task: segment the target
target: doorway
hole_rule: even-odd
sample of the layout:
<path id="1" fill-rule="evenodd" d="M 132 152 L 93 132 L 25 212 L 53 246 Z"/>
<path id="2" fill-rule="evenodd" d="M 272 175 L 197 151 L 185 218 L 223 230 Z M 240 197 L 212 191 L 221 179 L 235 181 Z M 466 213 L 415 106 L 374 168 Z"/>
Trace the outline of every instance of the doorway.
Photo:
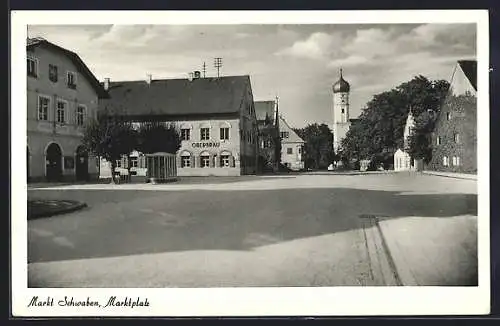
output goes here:
<path id="1" fill-rule="evenodd" d="M 62 178 L 62 153 L 61 149 L 59 145 L 55 143 L 51 143 L 46 151 L 46 175 L 47 181 L 60 181 Z"/>
<path id="2" fill-rule="evenodd" d="M 76 151 L 76 180 L 79 181 L 87 181 L 89 176 L 88 171 L 88 154 L 84 147 L 85 146 L 79 146 Z"/>

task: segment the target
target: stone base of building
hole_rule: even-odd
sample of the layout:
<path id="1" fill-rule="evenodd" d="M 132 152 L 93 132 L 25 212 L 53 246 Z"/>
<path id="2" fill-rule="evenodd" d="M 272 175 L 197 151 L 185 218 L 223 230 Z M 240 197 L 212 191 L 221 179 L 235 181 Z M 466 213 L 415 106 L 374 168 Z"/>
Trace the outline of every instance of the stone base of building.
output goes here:
<path id="1" fill-rule="evenodd" d="M 177 168 L 177 175 L 181 177 L 184 176 L 238 176 L 242 175 L 240 168 Z"/>
<path id="2" fill-rule="evenodd" d="M 89 177 L 84 180 L 78 180 L 75 175 L 63 175 L 57 180 L 48 180 L 46 176 L 30 176 L 27 181 L 29 183 L 49 183 L 60 182 L 67 183 L 94 182 L 99 180 L 99 175 L 97 174 L 90 174 L 87 176 Z"/>

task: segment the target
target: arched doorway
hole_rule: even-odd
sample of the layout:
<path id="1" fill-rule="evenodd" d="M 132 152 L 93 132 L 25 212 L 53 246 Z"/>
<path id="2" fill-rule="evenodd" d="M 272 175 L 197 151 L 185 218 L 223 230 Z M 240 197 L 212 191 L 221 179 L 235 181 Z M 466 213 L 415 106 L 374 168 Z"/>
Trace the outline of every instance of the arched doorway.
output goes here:
<path id="1" fill-rule="evenodd" d="M 51 143 L 48 147 L 46 151 L 46 177 L 48 181 L 57 181 L 61 180 L 62 176 L 62 153 L 61 149 L 59 145 L 55 143 Z"/>
<path id="2" fill-rule="evenodd" d="M 76 179 L 79 181 L 83 181 L 88 180 L 88 154 L 83 146 L 79 146 L 76 151 L 76 162 L 75 166 L 76 170 Z"/>
<path id="3" fill-rule="evenodd" d="M 31 181 L 30 180 L 30 154 L 28 146 L 26 149 L 27 149 L 26 156 L 26 164 L 27 168 L 26 172 L 27 182 Z"/>

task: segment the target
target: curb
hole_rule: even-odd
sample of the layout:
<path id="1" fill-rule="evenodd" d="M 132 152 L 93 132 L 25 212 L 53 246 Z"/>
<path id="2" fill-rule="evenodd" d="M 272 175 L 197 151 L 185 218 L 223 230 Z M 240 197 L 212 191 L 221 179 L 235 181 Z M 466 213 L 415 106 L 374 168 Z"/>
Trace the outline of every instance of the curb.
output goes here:
<path id="1" fill-rule="evenodd" d="M 422 174 L 437 176 L 449 178 L 452 178 L 466 180 L 470 180 L 477 181 L 477 175 L 471 175 L 471 177 L 459 175 L 452 175 L 437 173 L 432 172 L 422 171 Z"/>
<path id="2" fill-rule="evenodd" d="M 369 266 L 370 266 L 370 276 L 375 285 L 392 286 L 400 286 L 405 285 L 402 281 L 391 253 L 379 225 L 377 217 L 373 215 L 360 215 L 359 217 L 362 221 L 362 228 L 365 240 Z"/>
<path id="3" fill-rule="evenodd" d="M 75 203 L 75 204 L 69 207 L 56 210 L 43 212 L 35 214 L 28 214 L 28 220 L 43 218 L 59 215 L 70 213 L 84 208 L 88 207 L 86 203 L 76 202 Z"/>

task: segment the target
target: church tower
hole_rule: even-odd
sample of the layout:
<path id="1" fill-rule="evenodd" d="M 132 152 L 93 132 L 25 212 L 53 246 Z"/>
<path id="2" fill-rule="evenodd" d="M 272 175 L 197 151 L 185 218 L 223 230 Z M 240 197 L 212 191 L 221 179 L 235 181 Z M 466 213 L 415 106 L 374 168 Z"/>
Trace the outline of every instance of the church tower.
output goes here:
<path id="1" fill-rule="evenodd" d="M 340 72 L 340 77 L 338 81 L 332 86 L 333 92 L 333 115 L 334 121 L 333 125 L 334 143 L 334 150 L 336 154 L 340 146 L 341 141 L 345 136 L 350 127 L 349 114 L 349 98 L 350 86 L 348 82 L 343 79 L 343 72 L 341 67 Z"/>

